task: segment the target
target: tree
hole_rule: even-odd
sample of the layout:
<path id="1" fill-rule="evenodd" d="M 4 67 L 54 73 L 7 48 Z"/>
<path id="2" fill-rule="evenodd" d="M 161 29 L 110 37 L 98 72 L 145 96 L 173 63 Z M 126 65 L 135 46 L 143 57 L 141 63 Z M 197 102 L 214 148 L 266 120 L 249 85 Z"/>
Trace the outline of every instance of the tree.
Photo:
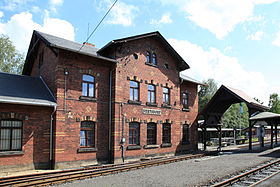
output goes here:
<path id="1" fill-rule="evenodd" d="M 248 109 L 245 103 L 237 103 L 232 105 L 228 108 L 228 109 L 224 114 L 222 118 L 222 123 L 224 128 L 243 128 L 248 127 L 249 122 L 248 121 Z M 240 108 L 241 106 L 243 109 L 243 111 L 241 113 Z"/>
<path id="2" fill-rule="evenodd" d="M 269 104 L 268 106 L 270 107 L 269 111 L 271 112 L 278 113 L 280 114 L 280 99 L 277 93 L 274 93 L 270 95 Z"/>
<path id="3" fill-rule="evenodd" d="M 11 40 L 10 40 L 8 36 L 4 35 L 0 35 L 0 71 L 9 73 L 20 74 L 22 70 L 24 60 L 23 55 L 18 52 L 17 51 Z"/>
<path id="4" fill-rule="evenodd" d="M 217 84 L 214 80 L 214 79 L 211 78 L 205 81 L 204 79 L 203 84 L 204 84 L 208 85 L 206 86 L 201 87 L 198 93 L 199 101 L 199 112 L 201 112 L 205 106 L 210 100 L 215 93 L 216 93 L 217 89 Z"/>

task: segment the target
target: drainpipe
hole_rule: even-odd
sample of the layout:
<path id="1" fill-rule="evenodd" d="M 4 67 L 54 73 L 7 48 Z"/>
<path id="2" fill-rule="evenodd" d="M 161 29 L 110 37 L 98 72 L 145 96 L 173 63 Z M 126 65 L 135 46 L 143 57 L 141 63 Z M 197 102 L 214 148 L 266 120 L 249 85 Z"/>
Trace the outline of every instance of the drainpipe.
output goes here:
<path id="1" fill-rule="evenodd" d="M 109 79 L 109 135 L 108 139 L 109 137 L 108 150 L 109 150 L 108 153 L 108 158 L 109 162 L 112 162 L 112 74 L 114 70 L 113 68 L 110 72 Z"/>
<path id="2" fill-rule="evenodd" d="M 57 107 L 58 106 L 54 106 L 54 109 L 50 117 L 51 117 L 50 130 L 50 148 L 49 163 L 49 167 L 50 169 L 54 169 L 54 156 L 53 141 L 54 136 L 53 125 L 53 116 L 56 111 Z"/>

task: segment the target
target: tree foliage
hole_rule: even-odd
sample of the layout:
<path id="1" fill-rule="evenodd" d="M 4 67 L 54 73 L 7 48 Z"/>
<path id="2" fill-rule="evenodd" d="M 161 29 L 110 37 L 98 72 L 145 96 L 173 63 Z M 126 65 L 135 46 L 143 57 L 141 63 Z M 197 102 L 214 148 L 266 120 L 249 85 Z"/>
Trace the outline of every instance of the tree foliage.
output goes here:
<path id="1" fill-rule="evenodd" d="M 199 112 L 201 112 L 205 106 L 210 100 L 212 97 L 216 92 L 218 88 L 217 89 L 217 84 L 214 80 L 214 79 L 211 78 L 207 80 L 202 81 L 204 82 L 202 83 L 208 85 L 206 86 L 201 87 L 198 93 L 199 101 Z"/>
<path id="2" fill-rule="evenodd" d="M 8 36 L 4 35 L 0 35 L 0 71 L 9 73 L 20 74 L 22 70 L 24 60 L 23 55 L 18 52 L 17 51 L 11 40 L 10 40 Z"/>
<path id="3" fill-rule="evenodd" d="M 270 112 L 279 113 L 280 115 L 280 99 L 277 93 L 274 93 L 270 95 L 269 102 L 270 111 L 269 109 Z"/>
<path id="4" fill-rule="evenodd" d="M 249 124 L 248 119 L 248 109 L 245 103 L 237 103 L 232 105 L 228 108 L 228 109 L 224 114 L 222 118 L 222 123 L 224 128 L 239 128 L 241 127 L 242 129 L 248 127 Z M 243 109 L 243 112 L 240 112 L 240 107 L 244 108 Z"/>

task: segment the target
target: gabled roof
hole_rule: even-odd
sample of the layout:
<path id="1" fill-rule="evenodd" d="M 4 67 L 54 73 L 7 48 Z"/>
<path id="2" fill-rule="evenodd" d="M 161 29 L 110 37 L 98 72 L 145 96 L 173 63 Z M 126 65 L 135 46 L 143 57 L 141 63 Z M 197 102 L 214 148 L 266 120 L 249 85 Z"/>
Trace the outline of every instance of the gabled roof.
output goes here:
<path id="1" fill-rule="evenodd" d="M 27 54 L 23 70 L 23 74 L 26 74 L 27 70 L 31 68 L 28 62 L 31 54 L 33 51 L 34 47 L 36 47 L 38 39 L 40 39 L 48 46 L 52 48 L 56 48 L 81 54 L 93 57 L 111 62 L 116 63 L 117 61 L 110 58 L 105 57 L 101 56 L 97 53 L 98 49 L 93 46 L 87 45 L 85 45 L 55 36 L 34 30 L 33 33 L 30 44 Z"/>
<path id="2" fill-rule="evenodd" d="M 119 39 L 113 40 L 107 44 L 96 53 L 102 54 L 107 50 L 110 48 L 115 46 L 119 44 L 135 40 L 137 40 L 145 38 L 154 37 L 160 41 L 166 49 L 170 51 L 172 56 L 176 58 L 179 63 L 179 70 L 182 71 L 190 68 L 189 66 L 184 60 L 175 50 L 167 41 L 157 30 L 156 32 L 152 32 L 139 35 L 132 36 Z"/>
<path id="3" fill-rule="evenodd" d="M 198 85 L 205 86 L 207 85 L 205 84 L 203 84 L 203 83 L 192 78 L 183 74 L 184 73 L 180 73 L 180 75 L 179 75 L 182 80 L 188 82 L 194 83 Z"/>
<path id="4" fill-rule="evenodd" d="M 57 106 L 56 101 L 49 89 L 44 82 L 40 77 L 34 77 L 19 75 L 11 74 L 0 72 L 0 103 L 4 103 L 19 104 L 27 105 L 50 106 Z"/>
<path id="5" fill-rule="evenodd" d="M 229 87 L 222 85 L 217 91 L 211 99 L 204 108 L 202 112 L 202 114 L 209 113 L 207 114 L 214 113 L 222 116 L 223 114 L 232 104 L 244 102 L 248 107 L 257 111 L 264 111 L 270 109 L 253 99 L 245 93 L 243 91 Z"/>

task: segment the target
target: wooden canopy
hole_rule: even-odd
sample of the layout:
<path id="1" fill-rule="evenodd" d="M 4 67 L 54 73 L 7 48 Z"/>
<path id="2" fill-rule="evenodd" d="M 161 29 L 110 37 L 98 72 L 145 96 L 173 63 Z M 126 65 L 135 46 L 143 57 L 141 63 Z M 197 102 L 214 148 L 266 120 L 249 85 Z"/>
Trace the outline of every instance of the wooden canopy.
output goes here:
<path id="1" fill-rule="evenodd" d="M 262 112 L 268 110 L 268 107 L 266 107 L 250 97 L 242 91 L 237 89 L 232 88 L 222 85 L 217 91 L 208 103 L 200 114 L 204 117 L 204 122 L 200 127 L 206 131 L 206 128 L 210 127 L 214 127 L 218 129 L 222 128 L 221 127 L 221 119 L 223 115 L 226 111 L 232 104 L 244 102 L 247 105 L 249 113 L 249 116 L 256 112 Z M 249 133 L 249 149 L 251 149 L 251 130 Z M 204 147 L 206 150 L 206 142 L 204 142 Z"/>

